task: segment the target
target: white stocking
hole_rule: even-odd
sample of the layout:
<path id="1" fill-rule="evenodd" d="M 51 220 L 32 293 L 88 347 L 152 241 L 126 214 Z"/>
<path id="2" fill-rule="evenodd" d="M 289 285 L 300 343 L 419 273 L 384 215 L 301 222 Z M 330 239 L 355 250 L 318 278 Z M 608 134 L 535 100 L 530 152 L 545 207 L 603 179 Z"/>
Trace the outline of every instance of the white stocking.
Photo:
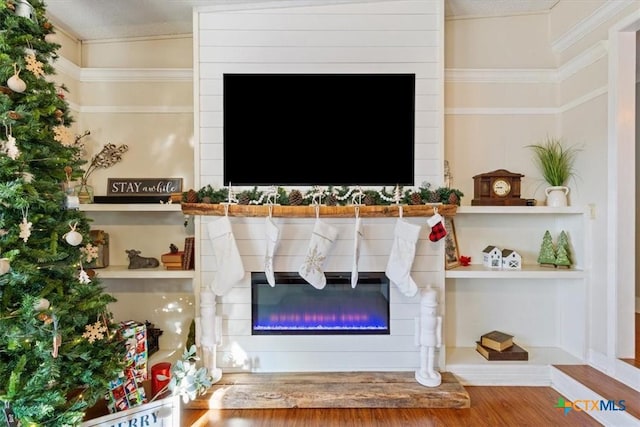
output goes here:
<path id="1" fill-rule="evenodd" d="M 413 224 L 399 218 L 396 224 L 391 252 L 385 273 L 387 277 L 392 281 L 405 296 L 411 297 L 415 295 L 418 289 L 416 284 L 410 275 L 411 268 L 414 260 L 415 252 L 415 247 L 421 230 L 421 226 Z"/>
<path id="2" fill-rule="evenodd" d="M 299 269 L 299 275 L 317 289 L 323 289 L 326 284 L 326 278 L 323 270 L 323 266 L 329 251 L 338 234 L 338 229 L 317 219 L 313 231 L 310 243 L 303 263 Z"/>
<path id="3" fill-rule="evenodd" d="M 266 217 L 265 230 L 265 237 L 266 249 L 264 263 L 264 271 L 268 282 L 272 287 L 275 286 L 275 280 L 273 268 L 273 258 L 279 239 L 280 230 L 279 229 L 271 217 Z"/>
<path id="4" fill-rule="evenodd" d="M 216 259 L 218 269 L 215 275 L 212 287 L 213 291 L 220 296 L 225 294 L 238 282 L 244 277 L 245 273 L 244 267 L 240 256 L 232 230 L 230 220 L 225 216 L 217 220 L 208 224 L 209 237 L 211 241 Z"/>
<path id="5" fill-rule="evenodd" d="M 351 284 L 352 288 L 356 287 L 358 280 L 358 265 L 360 249 L 360 242 L 363 236 L 361 221 L 360 217 L 357 217 L 355 222 L 354 239 L 354 246 L 353 261 L 351 279 Z"/>

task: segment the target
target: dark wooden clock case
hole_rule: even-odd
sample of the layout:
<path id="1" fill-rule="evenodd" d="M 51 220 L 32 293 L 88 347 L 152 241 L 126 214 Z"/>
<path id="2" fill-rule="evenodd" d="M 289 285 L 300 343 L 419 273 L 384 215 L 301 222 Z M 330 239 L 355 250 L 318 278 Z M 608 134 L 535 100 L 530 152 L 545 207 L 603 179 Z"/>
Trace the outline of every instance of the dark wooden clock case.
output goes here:
<path id="1" fill-rule="evenodd" d="M 474 181 L 474 197 L 470 203 L 475 206 L 524 206 L 528 204 L 526 199 L 521 198 L 521 179 L 525 175 L 511 172 L 504 169 L 500 169 L 495 171 L 480 174 L 473 177 Z M 493 182 L 498 179 L 503 179 L 510 184 L 511 190 L 509 194 L 505 196 L 499 196 L 494 193 L 493 188 Z"/>

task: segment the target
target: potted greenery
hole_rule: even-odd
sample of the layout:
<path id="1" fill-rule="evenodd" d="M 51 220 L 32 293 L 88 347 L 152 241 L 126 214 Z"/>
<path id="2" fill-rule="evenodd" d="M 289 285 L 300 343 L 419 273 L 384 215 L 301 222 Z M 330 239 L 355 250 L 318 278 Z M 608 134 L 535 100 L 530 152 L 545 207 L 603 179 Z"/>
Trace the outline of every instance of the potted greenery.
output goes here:
<path id="1" fill-rule="evenodd" d="M 547 137 L 543 142 L 527 146 L 533 150 L 535 157 L 535 161 L 540 170 L 544 179 L 550 185 L 545 190 L 548 206 L 558 207 L 563 206 L 567 206 L 567 196 L 570 190 L 566 185 L 569 179 L 576 176 L 574 167 L 576 156 L 580 150 L 573 146 L 569 147 L 565 147 L 560 138 Z"/>

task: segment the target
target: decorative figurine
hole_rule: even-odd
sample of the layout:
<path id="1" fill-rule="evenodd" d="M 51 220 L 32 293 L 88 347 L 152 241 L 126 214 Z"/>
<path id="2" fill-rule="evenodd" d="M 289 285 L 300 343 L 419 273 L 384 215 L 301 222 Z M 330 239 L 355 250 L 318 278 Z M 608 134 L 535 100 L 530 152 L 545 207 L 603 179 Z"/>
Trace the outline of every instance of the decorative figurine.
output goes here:
<path id="1" fill-rule="evenodd" d="M 441 346 L 442 338 L 442 317 L 437 315 L 437 291 L 429 285 L 421 291 L 420 310 L 420 318 L 416 320 L 416 343 L 420 348 L 420 369 L 416 371 L 415 376 L 418 383 L 428 387 L 438 387 L 441 383 L 441 374 L 434 369 L 435 348 Z"/>
<path id="2" fill-rule="evenodd" d="M 144 257 L 140 256 L 141 251 L 133 249 L 124 251 L 128 254 L 129 260 L 129 264 L 128 269 L 153 268 L 158 267 L 160 264 L 158 258 L 148 257 Z"/>

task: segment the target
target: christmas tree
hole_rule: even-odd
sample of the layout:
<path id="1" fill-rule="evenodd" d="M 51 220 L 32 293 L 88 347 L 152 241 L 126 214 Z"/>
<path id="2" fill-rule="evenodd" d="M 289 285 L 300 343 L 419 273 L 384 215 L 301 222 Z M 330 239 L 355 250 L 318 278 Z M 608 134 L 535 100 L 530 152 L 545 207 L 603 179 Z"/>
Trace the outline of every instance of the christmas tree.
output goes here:
<path id="1" fill-rule="evenodd" d="M 61 46 L 56 43 L 53 27 L 45 15 L 45 3 L 37 0 L 0 1 L 0 113 L 3 129 L 0 139 L 0 404 L 4 413 L 0 418 L 0 426 L 71 426 L 80 424 L 87 408 L 104 396 L 110 380 L 115 379 L 122 368 L 126 348 L 110 319 L 107 305 L 115 301 L 81 266 L 96 256 L 89 238 L 89 222 L 83 212 L 66 208 L 66 195 L 62 185 L 82 176 L 82 161 L 78 140 L 70 128 L 73 121 L 62 89 L 50 78 L 55 72 L 52 64 L 57 58 L 56 52 Z"/>
<path id="2" fill-rule="evenodd" d="M 542 242 L 541 247 L 537 261 L 540 265 L 545 266 L 555 266 L 556 258 L 556 250 L 555 250 L 550 232 L 548 230 L 544 233 Z"/>
<path id="3" fill-rule="evenodd" d="M 570 253 L 570 249 L 568 240 L 568 236 L 565 231 L 562 231 L 559 236 L 557 243 L 557 251 L 555 265 L 559 267 L 569 268 L 571 264 Z"/>

